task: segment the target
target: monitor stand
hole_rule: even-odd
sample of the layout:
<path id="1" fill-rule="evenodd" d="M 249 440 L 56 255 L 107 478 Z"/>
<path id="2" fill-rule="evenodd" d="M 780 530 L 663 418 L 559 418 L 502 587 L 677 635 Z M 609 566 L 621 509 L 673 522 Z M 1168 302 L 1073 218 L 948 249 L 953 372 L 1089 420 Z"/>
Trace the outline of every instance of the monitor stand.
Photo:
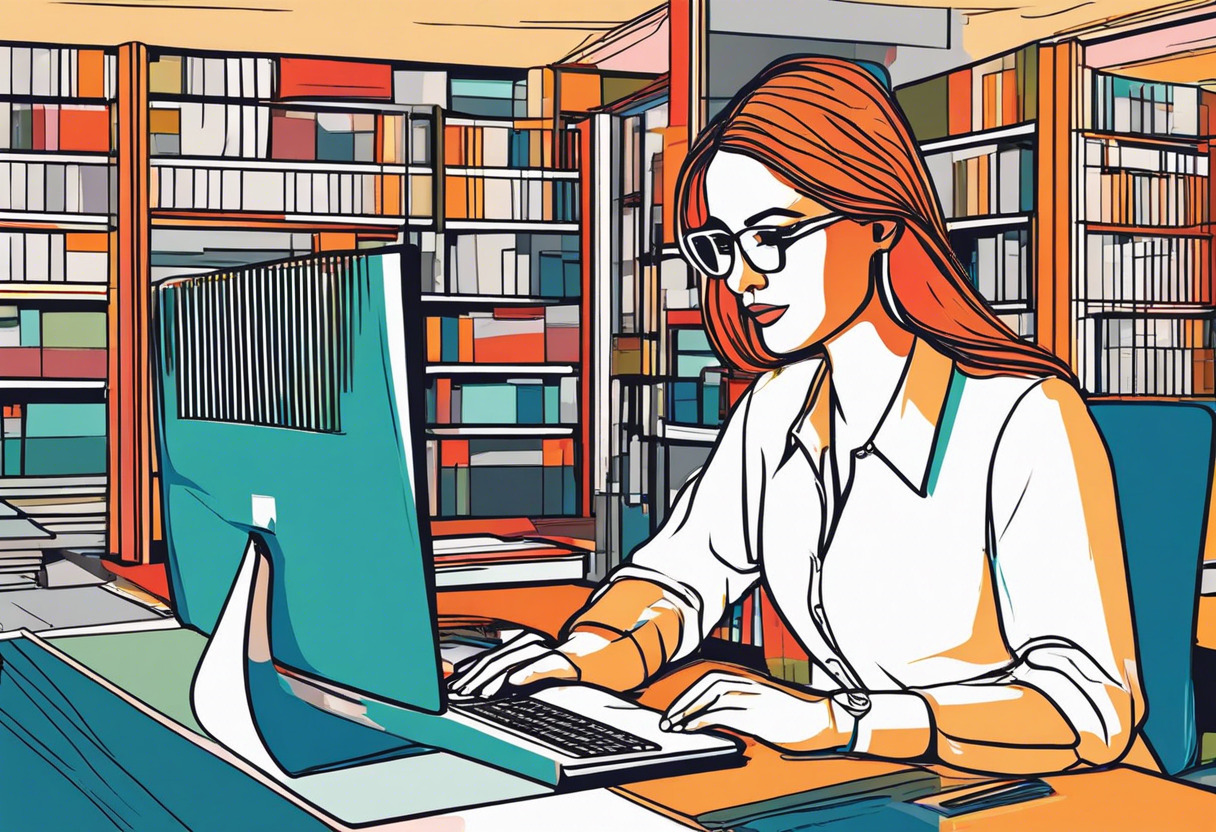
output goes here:
<path id="1" fill-rule="evenodd" d="M 200 661 L 191 688 L 191 705 L 199 725 L 216 741 L 279 782 L 308 774 L 430 751 L 430 749 L 389 734 L 363 717 L 361 703 L 280 673 L 271 659 L 269 602 L 272 573 L 271 559 L 255 536 L 251 535 L 229 594 Z"/>

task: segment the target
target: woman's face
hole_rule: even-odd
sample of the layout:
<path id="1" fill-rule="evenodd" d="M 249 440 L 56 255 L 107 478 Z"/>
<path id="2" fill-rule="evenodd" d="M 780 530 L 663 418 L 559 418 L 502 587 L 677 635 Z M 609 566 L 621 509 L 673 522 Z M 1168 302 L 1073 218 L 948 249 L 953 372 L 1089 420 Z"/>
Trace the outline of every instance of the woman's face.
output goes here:
<path id="1" fill-rule="evenodd" d="M 836 218 L 829 209 L 781 181 L 763 164 L 738 152 L 718 151 L 708 165 L 705 182 L 710 224 L 735 235 L 732 268 L 722 279 L 740 301 L 742 313 L 755 321 L 765 348 L 775 355 L 789 354 L 820 343 L 846 326 L 867 300 L 870 280 L 870 262 L 875 252 L 893 243 L 894 223 L 862 223 Z M 719 237 L 718 253 L 725 257 L 724 237 Z"/>

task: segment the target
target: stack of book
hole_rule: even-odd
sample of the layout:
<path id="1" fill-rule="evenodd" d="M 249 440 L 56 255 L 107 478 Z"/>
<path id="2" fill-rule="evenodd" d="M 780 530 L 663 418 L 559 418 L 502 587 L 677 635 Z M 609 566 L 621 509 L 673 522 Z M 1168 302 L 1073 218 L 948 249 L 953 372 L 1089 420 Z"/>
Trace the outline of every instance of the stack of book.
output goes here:
<path id="1" fill-rule="evenodd" d="M 544 222 L 573 223 L 579 220 L 579 182 L 573 179 L 560 180 L 503 176 L 470 175 L 447 173 L 445 188 L 445 206 L 447 220 L 481 220 L 503 222 Z"/>
<path id="2" fill-rule="evenodd" d="M 906 114 L 918 140 L 925 141 L 1014 125 L 1035 119 L 1037 115 L 1038 45 L 1032 44 L 1015 52 L 903 87 L 895 94 Z"/>
<path id="3" fill-rule="evenodd" d="M 556 380 L 513 378 L 505 381 L 464 383 L 445 377 L 434 378 L 427 390 L 427 422 L 432 425 L 550 425 L 573 424 L 577 422 L 578 379 L 574 377 L 564 377 Z"/>
<path id="4" fill-rule="evenodd" d="M 1177 150 L 1137 146 L 1111 140 L 1090 139 L 1086 143 L 1085 169 L 1086 221 L 1105 224 L 1151 226 L 1192 226 L 1205 223 L 1208 217 L 1208 158 L 1191 148 Z"/>
<path id="5" fill-rule="evenodd" d="M 106 312 L 71 312 L 45 311 L 23 306 L 0 306 L 0 364 L 6 377 L 23 378 L 104 379 L 107 373 L 106 352 Z"/>
<path id="6" fill-rule="evenodd" d="M 575 445 L 572 438 L 488 437 L 483 439 L 448 439 L 427 441 L 427 456 L 431 513 L 435 517 L 515 517 L 576 515 Z"/>
<path id="7" fill-rule="evenodd" d="M 517 168 L 540 167 L 570 170 L 576 170 L 578 165 L 577 143 L 564 143 L 559 147 L 555 159 L 553 152 L 555 133 L 553 129 L 524 127 L 527 122 L 497 125 L 483 122 L 467 123 L 454 119 L 445 125 L 444 134 L 445 161 L 448 165 L 479 168 Z"/>
<path id="8" fill-rule="evenodd" d="M 488 311 L 469 312 L 460 316 L 428 317 L 426 323 L 427 361 L 438 363 L 511 363 L 578 362 L 579 348 L 578 306 L 554 306 L 549 307 L 503 307 Z"/>
<path id="9" fill-rule="evenodd" d="M 40 104 L 0 102 L 0 149 L 16 151 L 26 150 L 40 151 L 91 152 L 108 153 L 112 150 L 109 109 L 104 105 L 72 104 Z"/>
<path id="10" fill-rule="evenodd" d="M 0 282 L 89 283 L 105 284 L 108 277 L 108 237 L 107 233 L 0 231 Z"/>
<path id="11" fill-rule="evenodd" d="M 580 293 L 579 247 L 577 234 L 504 233 L 458 234 L 450 239 L 448 247 L 446 285 L 443 290 L 459 294 L 549 298 L 577 297 Z"/>
<path id="12" fill-rule="evenodd" d="M 1034 154 L 1028 146 L 983 146 L 978 148 L 933 154 L 926 159 L 947 219 L 1016 214 L 1033 210 L 1034 200 Z"/>
<path id="13" fill-rule="evenodd" d="M 1095 72 L 1095 115 L 1094 126 L 1096 130 L 1123 133 L 1192 136 L 1197 136 L 1200 114 L 1200 87 L 1147 81 Z"/>
<path id="14" fill-rule="evenodd" d="M 89 402 L 35 402 L 23 405 L 6 405 L 0 427 L 0 469 L 5 477 L 87 476 L 104 474 L 106 469 L 105 404 Z M 100 512 L 104 517 L 104 488 L 102 488 Z M 0 489 L 7 489 L 11 482 L 0 483 Z M 56 490 L 54 499 L 58 499 L 62 495 Z M 23 491 L 18 496 L 31 496 Z"/>
<path id="15" fill-rule="evenodd" d="M 434 564 L 437 588 L 445 588 L 579 581 L 586 576 L 588 551 L 544 540 L 510 539 L 488 535 L 469 536 L 437 537 L 433 540 Z"/>
<path id="16" fill-rule="evenodd" d="M 35 585 L 36 576 L 43 564 L 42 549 L 54 536 L 23 513 L 7 503 L 0 501 L 0 590 L 28 588 Z"/>
<path id="17" fill-rule="evenodd" d="M 111 209 L 110 196 L 116 185 L 115 167 L 103 160 L 95 163 L 73 162 L 0 161 L 0 211 L 16 211 L 40 213 L 108 215 Z"/>

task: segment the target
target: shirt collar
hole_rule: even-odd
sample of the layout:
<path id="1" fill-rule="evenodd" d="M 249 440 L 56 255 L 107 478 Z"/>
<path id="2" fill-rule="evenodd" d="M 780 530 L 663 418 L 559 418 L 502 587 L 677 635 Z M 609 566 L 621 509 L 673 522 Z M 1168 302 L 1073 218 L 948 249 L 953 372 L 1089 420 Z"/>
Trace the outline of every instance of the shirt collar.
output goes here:
<path id="1" fill-rule="evenodd" d="M 886 462 L 912 490 L 923 496 L 927 494 L 935 455 L 935 448 L 954 373 L 954 361 L 934 349 L 927 341 L 917 338 L 900 382 L 870 441 L 874 452 Z M 801 444 L 817 468 L 821 466 L 830 436 L 831 402 L 828 364 L 820 358 L 807 369 L 814 369 L 803 404 L 787 431 L 791 441 Z"/>

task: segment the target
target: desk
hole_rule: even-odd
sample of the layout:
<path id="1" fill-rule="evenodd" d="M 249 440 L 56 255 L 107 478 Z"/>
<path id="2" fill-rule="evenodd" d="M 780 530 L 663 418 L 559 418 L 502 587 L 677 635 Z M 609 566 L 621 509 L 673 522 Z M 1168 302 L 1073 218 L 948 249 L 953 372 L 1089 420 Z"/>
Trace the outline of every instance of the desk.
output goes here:
<path id="1" fill-rule="evenodd" d="M 135 634 L 123 644 L 140 650 L 145 667 L 180 680 L 172 685 L 129 675 L 99 684 L 82 673 L 94 636 L 63 640 L 21 637 L 0 639 L 0 770 L 0 815 L 5 831 L 113 828 L 204 830 L 238 828 L 288 830 L 333 828 L 308 800 L 250 769 L 191 728 L 186 679 L 193 659 L 185 653 L 201 650 L 201 637 L 187 630 Z M 1132 769 L 1117 769 L 1048 778 L 1057 794 L 1037 801 L 944 820 L 920 807 L 882 802 L 848 807 L 849 815 L 815 829 L 917 830 L 1158 830 L 1203 828 L 1204 820 L 1216 817 L 1216 793 Z M 750 743 L 744 768 L 667 778 L 613 790 L 542 796 L 505 805 L 437 812 L 433 817 L 375 826 L 404 832 L 471 832 L 528 828 L 521 819 L 536 820 L 531 829 L 578 828 L 584 832 L 688 828 L 688 820 L 675 810 L 679 794 L 698 793 L 728 803 L 748 779 L 770 785 L 802 784 L 822 761 L 790 761 L 765 746 Z M 589 587 L 560 587 L 441 593 L 438 606 L 441 614 L 508 618 L 552 633 L 587 598 Z M 432 755 L 425 779 L 409 783 L 419 792 L 414 802 L 472 772 L 475 765 L 447 755 Z M 653 684 L 644 695 L 646 703 L 660 708 L 708 664 L 698 663 Z M 128 827 L 106 822 L 106 807 L 121 805 L 141 821 Z M 860 774 L 877 766 L 901 767 L 874 760 L 833 761 Z M 490 801 L 499 781 L 477 781 L 478 798 Z M 13 674 L 40 682 L 38 692 L 12 682 Z M 316 788 L 359 790 L 349 779 Z M 142 685 L 143 702 L 123 689 Z M 788 826 L 747 826 L 766 832 Z M 80 755 L 85 743 L 99 753 Z M 79 817 L 92 817 L 92 823 L 70 822 Z M 642 806 L 664 811 L 665 817 Z"/>

